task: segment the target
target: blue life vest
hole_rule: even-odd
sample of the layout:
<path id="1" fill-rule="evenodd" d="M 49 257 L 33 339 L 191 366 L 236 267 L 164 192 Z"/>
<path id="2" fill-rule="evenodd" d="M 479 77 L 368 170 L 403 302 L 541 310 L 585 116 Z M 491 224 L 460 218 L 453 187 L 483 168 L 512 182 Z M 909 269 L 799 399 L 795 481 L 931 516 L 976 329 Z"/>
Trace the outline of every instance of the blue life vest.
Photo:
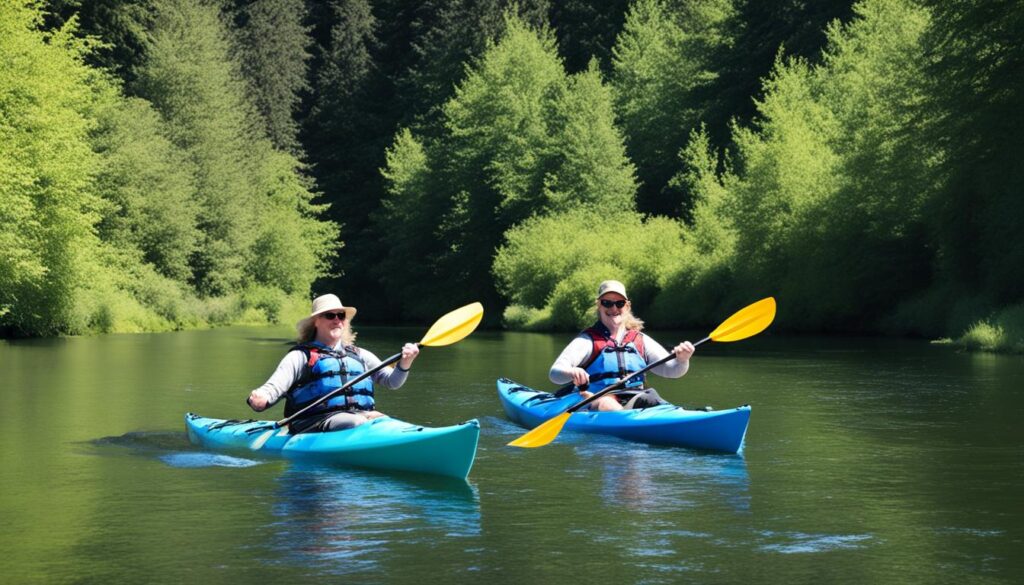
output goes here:
<path id="1" fill-rule="evenodd" d="M 291 349 L 302 351 L 308 358 L 302 373 L 291 389 L 286 393 L 285 417 L 290 416 L 321 397 L 343 386 L 346 382 L 363 374 L 367 369 L 355 346 L 344 346 L 339 351 L 318 342 L 297 345 Z M 338 410 L 374 410 L 374 390 L 372 377 L 368 377 L 358 383 L 317 406 L 308 413 L 309 415 Z"/>
<path id="2" fill-rule="evenodd" d="M 624 377 L 640 370 L 647 366 L 643 341 L 643 334 L 636 330 L 630 330 L 623 337 L 622 341 L 619 345 L 610 337 L 610 333 L 602 324 L 598 323 L 582 332 L 592 339 L 593 349 L 590 357 L 579 366 L 589 374 L 589 391 L 597 392 Z M 643 388 L 645 379 L 644 374 L 631 378 L 626 384 L 625 388 Z"/>

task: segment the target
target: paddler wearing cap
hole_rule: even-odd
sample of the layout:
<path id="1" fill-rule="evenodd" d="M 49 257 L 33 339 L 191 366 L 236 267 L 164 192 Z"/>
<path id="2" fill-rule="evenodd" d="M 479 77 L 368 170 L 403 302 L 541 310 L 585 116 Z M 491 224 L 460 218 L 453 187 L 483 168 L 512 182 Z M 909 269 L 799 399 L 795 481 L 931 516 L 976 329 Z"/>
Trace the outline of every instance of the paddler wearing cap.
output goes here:
<path id="1" fill-rule="evenodd" d="M 651 337 L 643 333 L 643 321 L 633 315 L 630 301 L 623 283 L 616 280 L 605 280 L 599 286 L 595 301 L 597 316 L 597 322 L 576 336 L 560 354 L 550 369 L 549 378 L 556 384 L 569 384 L 559 394 L 578 391 L 583 399 L 652 363 L 669 356 L 669 352 Z M 590 410 L 604 411 L 621 410 L 625 408 L 644 408 L 665 403 L 653 388 L 646 388 L 644 375 L 630 379 L 623 391 L 616 391 L 600 398 L 589 405 Z M 688 371 L 690 358 L 696 349 L 691 342 L 685 341 L 671 348 L 676 357 L 650 371 L 668 379 L 681 377 Z"/>
<path id="2" fill-rule="evenodd" d="M 253 410 L 261 412 L 284 397 L 286 418 L 366 372 L 380 365 L 380 359 L 368 350 L 355 346 L 356 335 L 351 328 L 351 322 L 357 311 L 355 307 L 346 307 L 336 295 L 328 294 L 314 298 L 310 315 L 296 324 L 298 342 L 283 358 L 275 371 L 265 383 L 251 392 L 247 401 Z M 314 408 L 307 414 L 290 423 L 291 433 L 332 431 L 352 428 L 384 414 L 375 409 L 374 383 L 393 390 L 401 387 L 407 379 L 408 373 L 420 350 L 416 343 L 405 343 L 396 367 L 386 367 Z"/>

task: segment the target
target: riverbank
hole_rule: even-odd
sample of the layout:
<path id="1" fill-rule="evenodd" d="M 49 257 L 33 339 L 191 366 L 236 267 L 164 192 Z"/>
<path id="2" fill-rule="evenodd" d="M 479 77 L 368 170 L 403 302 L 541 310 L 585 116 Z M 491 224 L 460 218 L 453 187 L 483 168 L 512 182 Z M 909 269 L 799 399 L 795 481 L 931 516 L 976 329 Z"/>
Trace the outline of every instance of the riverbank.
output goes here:
<path id="1" fill-rule="evenodd" d="M 28 335 L 12 326 L 0 327 L 0 339 L 14 339 L 32 337 L 86 336 L 115 333 L 156 333 L 207 329 L 230 326 L 263 326 L 294 323 L 308 314 L 309 301 L 302 296 L 285 294 L 280 290 L 256 287 L 239 293 L 224 296 L 203 298 L 184 292 L 177 286 L 172 294 L 150 295 L 149 302 L 144 303 L 130 295 L 99 295 L 75 306 L 78 318 L 70 320 L 66 328 L 49 335 Z"/>
<path id="2" fill-rule="evenodd" d="M 1024 354 L 1024 306 L 1014 306 L 994 313 L 991 317 L 974 322 L 958 335 L 951 337 L 932 338 L 932 344 L 947 345 L 963 350 L 992 353 L 1013 354 Z M 536 332 L 570 331 L 566 328 L 557 326 L 550 307 L 539 309 L 517 305 L 511 305 L 504 311 L 503 322 L 507 329 L 514 331 Z M 877 333 L 878 337 L 886 338 L 907 337 L 905 333 L 900 331 Z"/>

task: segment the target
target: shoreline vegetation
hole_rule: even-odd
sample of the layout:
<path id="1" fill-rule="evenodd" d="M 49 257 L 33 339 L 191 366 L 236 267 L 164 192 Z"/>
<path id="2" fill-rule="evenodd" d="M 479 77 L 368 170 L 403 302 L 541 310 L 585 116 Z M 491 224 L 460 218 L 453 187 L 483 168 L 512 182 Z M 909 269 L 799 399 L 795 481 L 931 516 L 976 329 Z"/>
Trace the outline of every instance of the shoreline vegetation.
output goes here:
<path id="1" fill-rule="evenodd" d="M 590 322 L 593 287 L 611 277 L 629 286 L 637 313 L 661 328 L 704 328 L 736 307 L 767 295 L 779 298 L 778 332 L 897 336 L 930 339 L 970 350 L 1024 354 L 1024 166 L 1023 4 L 1007 0 L 828 0 L 797 6 L 782 0 L 615 0 L 605 3 L 538 0 L 426 3 L 413 10 L 399 0 L 27 0 L 0 5 L 0 338 L 169 330 L 295 321 L 315 294 L 331 292 L 387 323 L 426 323 L 438 310 L 480 300 L 487 309 L 484 326 L 530 331 L 573 330 Z"/>

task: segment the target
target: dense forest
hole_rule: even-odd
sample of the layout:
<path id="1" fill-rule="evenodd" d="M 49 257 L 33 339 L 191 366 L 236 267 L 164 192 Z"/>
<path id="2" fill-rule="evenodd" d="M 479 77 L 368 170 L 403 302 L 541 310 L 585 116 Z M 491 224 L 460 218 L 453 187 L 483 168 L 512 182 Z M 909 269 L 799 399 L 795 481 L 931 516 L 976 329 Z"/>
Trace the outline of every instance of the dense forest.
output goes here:
<path id="1" fill-rule="evenodd" d="M 587 321 L 596 284 L 607 277 L 626 281 L 637 313 L 658 327 L 703 327 L 769 293 L 779 299 L 779 327 L 790 331 L 949 337 L 977 347 L 1024 351 L 1024 237 L 1017 228 L 1024 213 L 1024 3 L 1005 0 L 519 0 L 41 0 L 0 2 L 0 335 L 21 336 L 152 330 L 291 319 L 306 309 L 310 295 L 336 291 L 367 322 L 427 321 L 464 302 L 484 301 L 491 324 L 523 329 L 572 329 Z"/>

